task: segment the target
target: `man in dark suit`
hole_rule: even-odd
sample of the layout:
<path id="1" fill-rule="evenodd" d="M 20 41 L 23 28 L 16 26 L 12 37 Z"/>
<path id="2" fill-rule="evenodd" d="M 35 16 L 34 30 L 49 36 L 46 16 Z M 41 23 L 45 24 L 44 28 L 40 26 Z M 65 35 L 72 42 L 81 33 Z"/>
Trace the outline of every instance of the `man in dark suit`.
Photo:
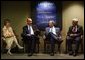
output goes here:
<path id="1" fill-rule="evenodd" d="M 37 33 L 36 35 L 37 31 L 39 31 L 36 26 L 33 26 L 32 23 L 32 19 L 31 18 L 27 18 L 27 22 L 26 20 L 27 24 L 27 25 L 23 27 L 23 31 L 22 36 L 25 41 L 25 42 L 28 46 L 27 45 L 28 49 L 27 47 L 28 52 L 28 56 L 32 56 L 35 51 L 36 43 L 37 36 L 36 38 Z"/>
<path id="2" fill-rule="evenodd" d="M 71 19 L 74 20 L 72 22 L 72 26 L 70 26 L 67 34 L 67 41 L 69 54 L 70 55 L 76 56 L 78 52 L 79 48 L 79 44 L 80 44 L 81 37 L 83 34 L 83 30 L 82 26 L 78 25 L 78 18 Z M 76 43 L 75 47 L 76 45 L 74 52 L 73 50 L 72 52 L 72 43 L 74 39 L 75 41 L 75 45 Z"/>
<path id="3" fill-rule="evenodd" d="M 45 33 L 46 39 L 48 39 L 50 41 L 51 45 L 51 54 L 50 52 L 51 56 L 54 56 L 54 50 L 55 44 L 55 40 L 59 43 L 61 43 L 62 42 L 60 32 L 60 28 L 54 26 L 54 21 L 49 21 L 49 25 L 48 23 L 49 27 L 47 27 Z"/>

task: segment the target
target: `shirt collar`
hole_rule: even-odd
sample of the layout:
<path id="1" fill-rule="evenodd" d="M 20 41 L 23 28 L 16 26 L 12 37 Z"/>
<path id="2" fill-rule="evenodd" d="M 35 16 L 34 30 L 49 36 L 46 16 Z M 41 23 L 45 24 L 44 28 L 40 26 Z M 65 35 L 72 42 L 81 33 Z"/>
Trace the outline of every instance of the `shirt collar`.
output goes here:
<path id="1" fill-rule="evenodd" d="M 56 28 L 54 26 L 50 28 Z"/>

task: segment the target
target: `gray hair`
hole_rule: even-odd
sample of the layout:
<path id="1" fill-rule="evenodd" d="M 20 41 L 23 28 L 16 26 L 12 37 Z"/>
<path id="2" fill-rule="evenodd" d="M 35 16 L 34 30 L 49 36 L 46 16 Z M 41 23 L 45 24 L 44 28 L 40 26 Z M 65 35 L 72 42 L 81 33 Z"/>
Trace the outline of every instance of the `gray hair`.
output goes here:
<path id="1" fill-rule="evenodd" d="M 73 18 L 72 21 L 78 21 L 80 19 L 76 18 Z"/>
<path id="2" fill-rule="evenodd" d="M 56 23 L 52 20 L 50 20 L 49 23 L 51 23 L 55 24 Z"/>

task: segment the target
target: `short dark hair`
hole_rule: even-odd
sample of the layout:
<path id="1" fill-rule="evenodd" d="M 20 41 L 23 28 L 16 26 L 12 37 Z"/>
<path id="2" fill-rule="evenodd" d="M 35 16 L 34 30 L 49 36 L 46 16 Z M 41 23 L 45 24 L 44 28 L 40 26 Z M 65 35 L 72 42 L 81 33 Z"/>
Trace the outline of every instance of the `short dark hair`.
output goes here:
<path id="1" fill-rule="evenodd" d="M 11 21 L 8 19 L 4 19 L 4 25 L 7 25 L 5 24 Z"/>

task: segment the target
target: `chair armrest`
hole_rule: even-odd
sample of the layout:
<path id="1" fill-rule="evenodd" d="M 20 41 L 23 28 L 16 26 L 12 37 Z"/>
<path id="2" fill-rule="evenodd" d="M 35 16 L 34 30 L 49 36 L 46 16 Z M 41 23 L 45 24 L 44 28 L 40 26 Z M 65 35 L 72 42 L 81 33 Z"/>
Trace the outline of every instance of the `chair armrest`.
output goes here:
<path id="1" fill-rule="evenodd" d="M 81 39 L 83 39 L 83 35 L 81 35 Z"/>
<path id="2" fill-rule="evenodd" d="M 5 41 L 5 38 L 4 37 L 0 38 Z"/>

